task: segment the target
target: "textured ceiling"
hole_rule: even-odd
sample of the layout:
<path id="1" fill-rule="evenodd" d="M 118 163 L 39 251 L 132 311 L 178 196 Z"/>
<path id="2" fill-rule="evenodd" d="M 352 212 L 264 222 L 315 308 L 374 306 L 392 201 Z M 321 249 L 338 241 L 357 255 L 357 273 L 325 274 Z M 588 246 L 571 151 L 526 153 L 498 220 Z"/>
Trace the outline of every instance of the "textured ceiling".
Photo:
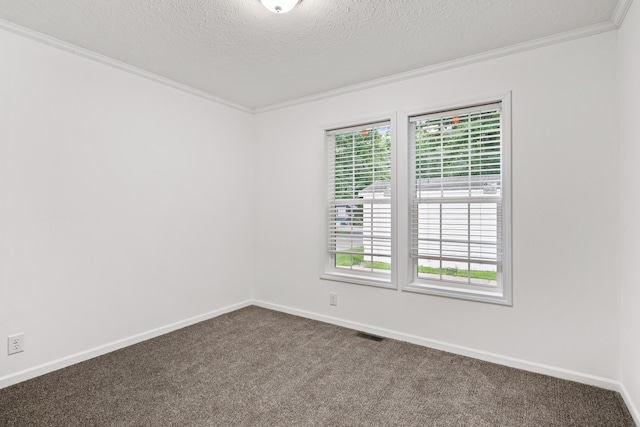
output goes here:
<path id="1" fill-rule="evenodd" d="M 610 21 L 618 0 L 304 0 L 290 13 L 279 15 L 269 12 L 256 0 L 0 0 L 0 19 L 13 23 L 170 79 L 251 109 L 255 109 L 387 76 Z"/>

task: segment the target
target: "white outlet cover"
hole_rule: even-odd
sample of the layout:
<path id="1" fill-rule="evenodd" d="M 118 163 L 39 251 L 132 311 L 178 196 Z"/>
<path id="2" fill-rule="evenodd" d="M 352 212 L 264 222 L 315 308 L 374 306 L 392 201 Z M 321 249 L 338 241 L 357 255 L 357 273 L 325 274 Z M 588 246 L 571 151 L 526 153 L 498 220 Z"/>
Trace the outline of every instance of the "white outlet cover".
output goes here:
<path id="1" fill-rule="evenodd" d="M 8 355 L 19 353 L 24 351 L 24 334 L 16 334 L 8 337 Z"/>
<path id="2" fill-rule="evenodd" d="M 330 293 L 330 305 L 335 306 L 337 306 L 337 293 Z"/>

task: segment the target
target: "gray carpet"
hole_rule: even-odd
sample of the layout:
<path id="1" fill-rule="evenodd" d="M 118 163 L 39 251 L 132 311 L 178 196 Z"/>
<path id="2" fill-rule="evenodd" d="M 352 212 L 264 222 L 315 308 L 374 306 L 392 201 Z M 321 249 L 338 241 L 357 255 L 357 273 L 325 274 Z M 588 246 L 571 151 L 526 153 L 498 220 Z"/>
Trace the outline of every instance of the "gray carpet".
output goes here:
<path id="1" fill-rule="evenodd" d="M 618 393 L 502 366 L 389 339 L 377 342 L 357 337 L 355 331 L 256 307 L 244 309 L 0 390 L 0 425 L 11 426 L 297 426 L 634 426 L 633 421 Z"/>

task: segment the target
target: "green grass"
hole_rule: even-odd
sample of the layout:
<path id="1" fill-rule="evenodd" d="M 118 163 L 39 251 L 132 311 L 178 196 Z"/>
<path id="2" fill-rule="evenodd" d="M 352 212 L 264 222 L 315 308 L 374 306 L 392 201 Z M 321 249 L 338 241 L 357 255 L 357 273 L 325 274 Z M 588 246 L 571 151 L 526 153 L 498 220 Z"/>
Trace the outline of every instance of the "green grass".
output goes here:
<path id="1" fill-rule="evenodd" d="M 448 268 L 441 269 L 432 267 L 422 266 L 418 266 L 418 272 L 421 273 L 440 275 L 442 270 L 442 274 L 445 275 L 463 277 L 468 277 L 469 273 L 467 270 Z M 496 281 L 496 272 L 475 270 L 471 270 L 470 276 L 471 278 L 489 280 Z"/>
<path id="2" fill-rule="evenodd" d="M 449 276 L 468 277 L 469 273 L 468 270 L 449 268 L 442 269 L 433 267 L 422 266 L 418 266 L 418 272 L 421 273 L 440 275 L 442 271 L 443 276 Z M 349 266 L 361 264 L 364 260 L 364 256 L 355 254 L 336 254 L 336 266 Z M 476 270 L 471 270 L 470 277 L 474 279 L 479 279 L 492 281 L 496 281 L 496 272 Z M 363 268 L 372 268 L 378 270 L 391 270 L 391 264 L 383 262 L 375 261 L 363 264 Z M 354 252 L 364 253 L 364 248 L 362 247 L 350 249 Z"/>
<path id="3" fill-rule="evenodd" d="M 365 268 L 371 268 L 379 270 L 391 270 L 391 264 L 383 262 L 375 261 L 373 263 L 369 262 L 364 265 Z"/>
<path id="4" fill-rule="evenodd" d="M 496 273 L 489 271 L 471 270 L 471 278 L 496 281 Z M 468 270 L 445 268 L 441 271 L 443 275 L 463 277 L 468 277 Z M 379 270 L 390 270 L 392 266 L 388 263 L 375 261 L 374 263 L 368 262 L 363 266 L 366 268 L 371 268 Z M 440 275 L 441 269 L 432 267 L 420 266 L 418 268 L 419 273 L 424 273 Z"/>
<path id="5" fill-rule="evenodd" d="M 356 265 L 361 263 L 364 259 L 364 255 L 345 254 L 338 253 L 336 256 L 336 266 L 342 266 L 340 267 Z M 352 248 L 350 252 L 360 252 L 360 253 L 364 252 L 364 247 Z"/>

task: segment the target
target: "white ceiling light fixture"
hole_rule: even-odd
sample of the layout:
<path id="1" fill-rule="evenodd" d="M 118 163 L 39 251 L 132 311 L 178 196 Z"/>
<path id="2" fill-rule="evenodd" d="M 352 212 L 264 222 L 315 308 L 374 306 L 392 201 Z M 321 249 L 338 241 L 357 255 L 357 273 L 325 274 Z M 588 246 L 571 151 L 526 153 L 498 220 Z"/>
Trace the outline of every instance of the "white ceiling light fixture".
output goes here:
<path id="1" fill-rule="evenodd" d="M 272 12 L 277 13 L 285 13 L 290 11 L 302 0 L 260 0 L 264 7 L 265 7 Z"/>

